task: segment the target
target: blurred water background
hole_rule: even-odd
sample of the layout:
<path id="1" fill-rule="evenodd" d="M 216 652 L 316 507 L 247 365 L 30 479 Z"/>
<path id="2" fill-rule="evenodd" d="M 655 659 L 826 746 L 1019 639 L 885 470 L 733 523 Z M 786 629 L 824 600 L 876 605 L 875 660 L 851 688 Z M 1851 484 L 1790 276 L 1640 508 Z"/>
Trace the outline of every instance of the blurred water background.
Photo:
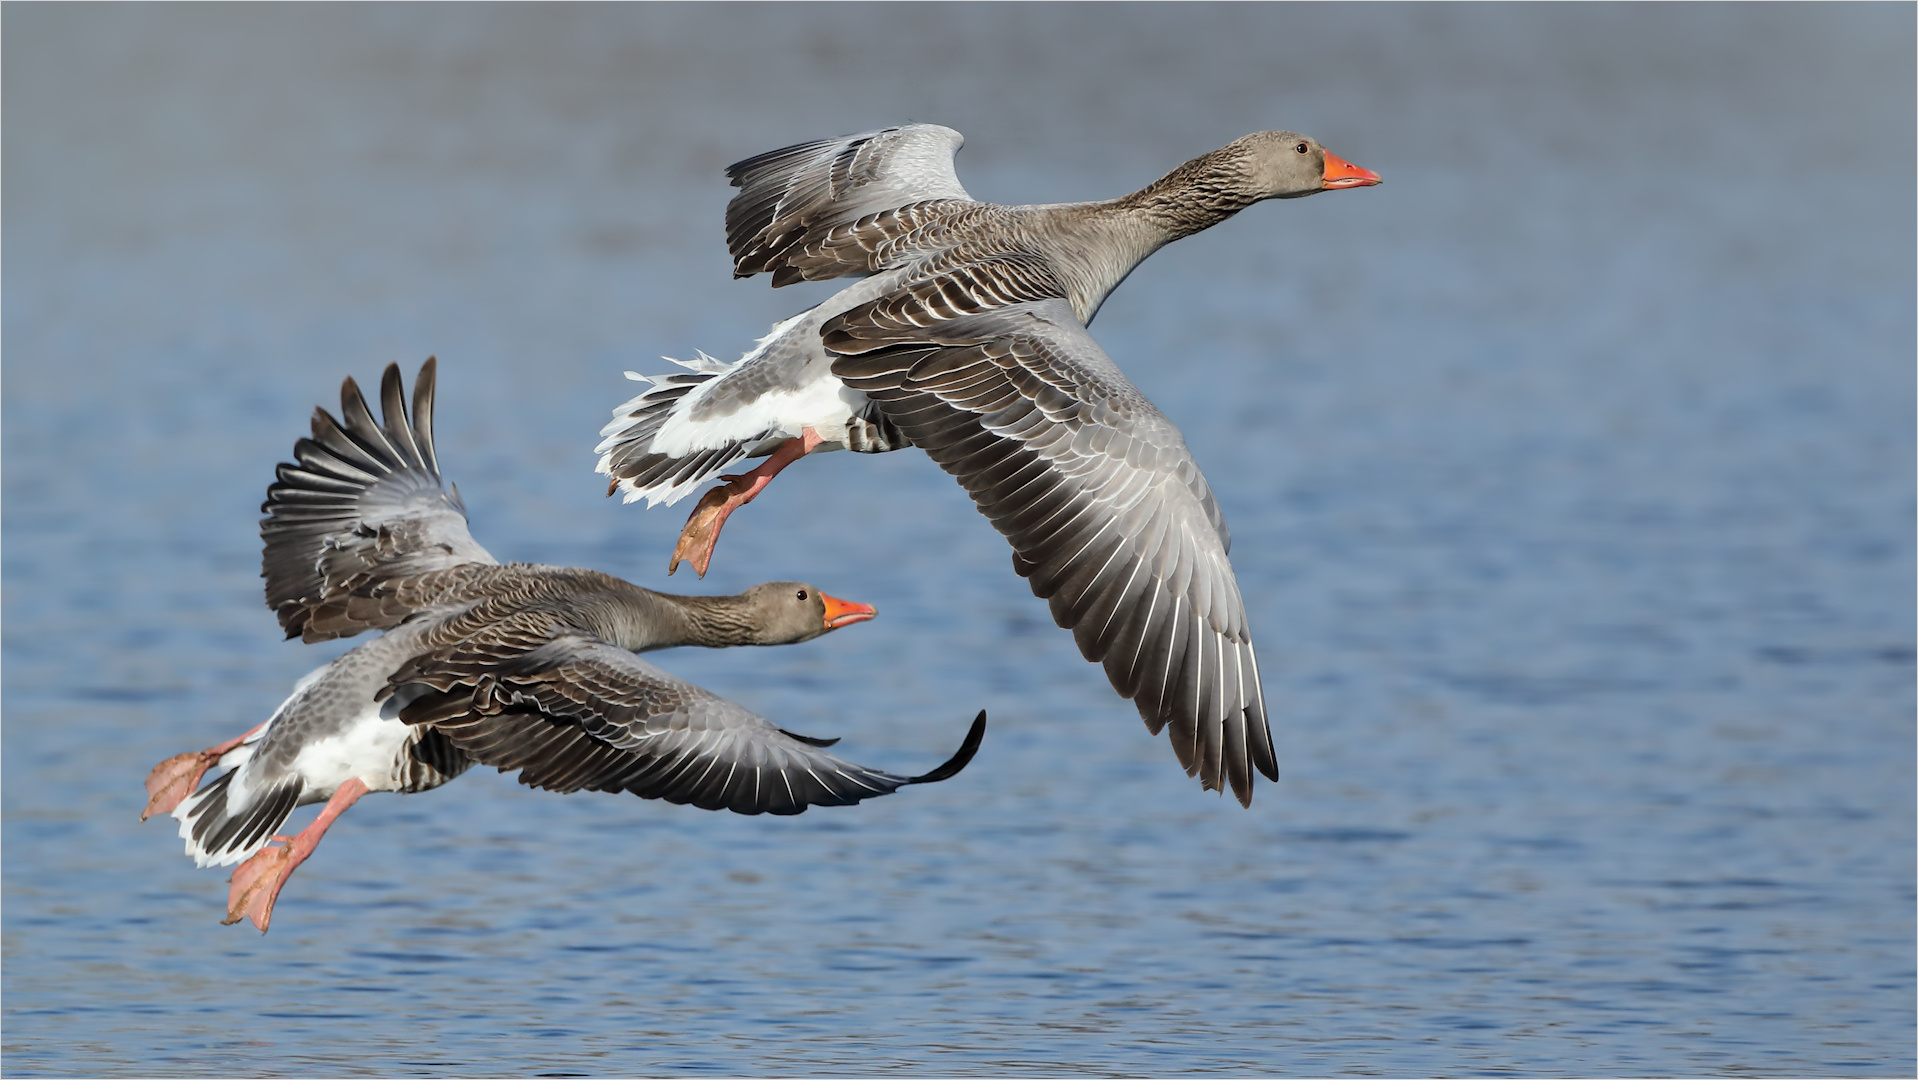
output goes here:
<path id="1" fill-rule="evenodd" d="M 49 6 L 4 8 L 4 1068 L 9 1075 L 1200 1074 L 1911 1074 L 1914 1070 L 1914 9 L 1910 6 Z M 1010 571 L 1006 545 L 921 453 L 809 459 L 733 520 L 706 582 L 663 576 L 683 511 L 618 506 L 591 470 L 596 430 L 660 355 L 730 354 L 833 287 L 731 282 L 720 228 L 726 163 L 775 146 L 909 120 L 963 130 L 959 175 L 977 198 L 1030 203 L 1117 195 L 1247 131 L 1288 126 L 1387 177 L 1382 187 L 1262 206 L 1152 258 L 1111 298 L 1094 332 L 1185 433 L 1229 515 L 1286 773 L 1247 809 L 1198 790 Z M 961 778 L 855 808 L 755 820 L 612 796 L 539 794 L 485 769 L 433 794 L 362 801 L 288 885 L 270 936 L 221 924 L 224 872 L 195 870 L 165 822 L 137 823 L 148 766 L 251 728 L 331 649 L 282 642 L 259 598 L 256 505 L 314 404 L 333 404 L 340 378 L 441 357 L 440 458 L 467 498 L 476 536 L 502 558 L 594 566 L 650 586 L 716 593 L 789 576 L 880 607 L 881 619 L 797 648 L 663 654 L 662 664 L 873 765 L 915 771 L 945 756 L 979 707 L 994 717 L 982 754 Z"/>

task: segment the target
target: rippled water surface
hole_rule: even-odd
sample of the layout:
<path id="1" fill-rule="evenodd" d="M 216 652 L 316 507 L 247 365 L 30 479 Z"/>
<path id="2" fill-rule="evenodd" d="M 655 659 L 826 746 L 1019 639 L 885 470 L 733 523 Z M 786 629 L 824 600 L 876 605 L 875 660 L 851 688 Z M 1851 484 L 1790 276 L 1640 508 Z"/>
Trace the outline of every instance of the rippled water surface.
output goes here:
<path id="1" fill-rule="evenodd" d="M 128 7 L 12 6 L 4 10 L 4 1068 L 10 1075 L 1708 1073 L 1909 1075 L 1914 1071 L 1913 8 L 1875 7 Z M 733 521 L 703 592 L 794 576 L 881 608 L 881 619 L 793 649 L 664 654 L 663 664 L 873 765 L 915 771 L 946 755 L 977 708 L 994 717 L 978 761 L 952 782 L 788 820 L 745 819 L 615 796 L 550 796 L 479 769 L 437 793 L 363 800 L 290 883 L 269 936 L 221 925 L 222 872 L 195 870 L 164 822 L 137 823 L 146 768 L 255 725 L 329 648 L 282 643 L 258 597 L 256 511 L 272 469 L 343 376 L 441 357 L 441 458 L 500 557 L 599 567 L 657 588 L 682 512 L 617 506 L 591 471 L 593 433 L 659 354 L 731 353 L 826 289 L 730 281 L 720 228 L 726 163 L 773 146 L 914 118 L 965 131 L 960 173 L 975 196 L 1012 203 L 1112 196 L 1251 129 L 1292 126 L 1388 178 L 1382 187 L 1262 206 L 1154 257 L 1111 298 L 1096 334 L 1186 434 L 1230 518 L 1286 775 L 1246 809 L 1198 790 L 1010 571 L 1005 545 L 920 453 L 806 460 Z"/>

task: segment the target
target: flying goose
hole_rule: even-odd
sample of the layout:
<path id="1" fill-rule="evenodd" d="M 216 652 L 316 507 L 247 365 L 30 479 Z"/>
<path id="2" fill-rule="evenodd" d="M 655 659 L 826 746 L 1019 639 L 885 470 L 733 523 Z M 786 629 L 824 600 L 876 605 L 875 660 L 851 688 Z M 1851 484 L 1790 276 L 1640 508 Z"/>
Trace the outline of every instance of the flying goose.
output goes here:
<path id="1" fill-rule="evenodd" d="M 1379 175 L 1341 160 L 1309 137 L 1289 132 L 1257 132 L 1188 162 L 1138 192 L 1106 201 L 1011 207 L 973 201 L 953 173 L 962 135 L 940 125 L 916 124 L 787 147 L 741 161 L 726 171 L 738 192 L 726 209 L 727 240 L 738 278 L 770 271 L 775 288 L 798 281 L 868 274 L 821 304 L 780 323 L 745 356 L 728 365 L 701 353 L 681 373 L 635 379 L 651 383 L 603 428 L 598 469 L 627 500 L 672 503 L 712 478 L 725 482 L 702 497 L 681 535 L 670 568 L 687 558 L 703 576 L 724 520 L 795 459 L 822 450 L 886 451 L 916 444 L 959 481 L 1013 548 L 1014 567 L 1155 733 L 1165 727 L 1180 763 L 1209 790 L 1231 789 L 1249 806 L 1254 769 L 1278 778 L 1250 631 L 1227 555 L 1230 541 L 1223 515 L 1176 427 L 1127 380 L 1085 329 L 1109 293 L 1153 250 L 1218 223 L 1257 202 L 1380 183 Z M 737 477 L 722 471 L 758 455 L 768 460 Z"/>
<path id="2" fill-rule="evenodd" d="M 353 379 L 342 384 L 340 421 L 316 408 L 310 438 L 296 442 L 296 463 L 280 464 L 263 508 L 265 598 L 289 636 L 313 643 L 376 629 L 386 632 L 305 676 L 265 723 L 235 740 L 163 761 L 148 776 L 146 816 L 170 812 L 197 866 L 236 864 L 225 923 L 249 917 L 264 933 L 281 886 L 342 812 L 368 791 L 420 792 L 445 784 L 476 762 L 518 772 L 521 783 L 552 791 L 613 791 L 747 814 L 796 814 L 813 805 L 845 805 L 955 775 L 970 761 L 984 732 L 982 711 L 956 755 L 933 771 L 910 777 L 856 765 L 824 751 L 834 741 L 795 735 L 638 657 L 638 652 L 684 645 L 727 646 L 797 643 L 875 616 L 874 608 L 828 596 L 805 583 L 772 581 L 735 596 L 680 596 L 654 592 L 593 570 L 498 562 L 471 538 L 458 488 L 443 487 L 431 434 L 436 362 L 429 358 L 416 378 L 410 422 L 398 366 L 387 367 L 381 388 L 384 423 L 376 423 Z M 275 835 L 296 806 L 325 801 L 320 817 L 294 837 Z M 228 770 L 195 792 L 203 773 L 215 766 Z"/>

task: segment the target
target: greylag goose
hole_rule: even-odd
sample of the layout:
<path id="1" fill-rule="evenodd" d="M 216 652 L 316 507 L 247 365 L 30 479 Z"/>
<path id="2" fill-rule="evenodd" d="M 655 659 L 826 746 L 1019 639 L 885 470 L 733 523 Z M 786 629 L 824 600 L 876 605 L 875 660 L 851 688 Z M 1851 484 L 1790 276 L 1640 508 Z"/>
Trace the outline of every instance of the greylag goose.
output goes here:
<path id="1" fill-rule="evenodd" d="M 825 449 L 881 452 L 916 444 L 959 481 L 1013 548 L 1014 567 L 1155 733 L 1164 728 L 1186 772 L 1250 805 L 1254 768 L 1273 780 L 1278 776 L 1251 637 L 1228 557 L 1229 535 L 1219 507 L 1175 426 L 1127 380 L 1085 329 L 1107 296 L 1148 254 L 1264 200 L 1377 184 L 1380 178 L 1292 132 L 1257 132 L 1188 162 L 1138 192 L 1107 201 L 1005 207 L 971 200 L 952 169 L 963 138 L 950 128 L 921 124 L 796 145 L 743 160 L 726 170 L 738 192 L 726 209 L 727 240 L 738 278 L 770 271 L 773 284 L 869 274 L 808 311 L 780 323 L 743 358 L 727 365 L 701 353 L 682 373 L 638 378 L 651 386 L 618 409 L 601 434 L 599 469 L 629 501 L 673 502 L 717 477 L 688 520 L 670 565 L 687 558 L 703 576 L 725 519 L 795 459 Z M 751 456 L 768 460 L 740 476 L 719 474 Z"/>
<path id="2" fill-rule="evenodd" d="M 170 812 L 196 865 L 239 865 L 232 879 L 226 923 L 249 917 L 264 933 L 281 887 L 338 816 L 368 791 L 421 792 L 446 783 L 476 762 L 519 772 L 520 783 L 557 792 L 615 791 L 744 814 L 796 814 L 813 805 L 848 805 L 910 785 L 947 779 L 968 764 L 984 732 L 981 712 L 958 753 L 935 770 L 911 778 L 847 762 L 823 750 L 834 741 L 796 735 L 638 658 L 638 652 L 684 645 L 774 645 L 805 641 L 874 616 L 874 608 L 829 597 L 804 582 L 767 582 L 736 596 L 703 597 L 660 594 L 593 570 L 498 562 L 471 538 L 458 489 L 443 486 L 431 436 L 436 364 L 429 358 L 416 379 L 410 422 L 398 366 L 387 367 L 381 389 L 384 422 L 376 423 L 353 379 L 343 382 L 340 421 L 316 408 L 310 438 L 297 441 L 294 464 L 281 464 L 262 510 L 264 596 L 289 636 L 316 643 L 377 628 L 383 634 L 303 677 L 267 722 L 235 740 L 163 761 L 148 777 L 146 816 Z M 294 837 L 275 835 L 296 806 L 325 801 L 318 819 Z M 194 792 L 203 774 L 215 765 L 228 770 Z"/>

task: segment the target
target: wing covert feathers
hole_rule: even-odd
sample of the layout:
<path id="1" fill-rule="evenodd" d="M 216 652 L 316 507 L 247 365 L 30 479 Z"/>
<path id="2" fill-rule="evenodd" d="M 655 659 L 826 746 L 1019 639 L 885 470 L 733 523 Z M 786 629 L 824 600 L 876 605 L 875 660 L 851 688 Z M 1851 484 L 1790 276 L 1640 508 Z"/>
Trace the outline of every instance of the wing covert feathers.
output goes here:
<path id="1" fill-rule="evenodd" d="M 263 571 L 266 604 L 275 611 L 288 636 L 313 641 L 352 635 L 369 628 L 388 628 L 414 612 L 351 603 L 354 591 L 468 563 L 493 564 L 496 560 L 471 538 L 459 493 L 443 486 L 433 445 L 432 420 L 436 361 L 428 359 L 416 379 L 412 419 L 408 417 L 398 365 L 388 365 L 381 384 L 382 423 L 375 421 L 353 378 L 342 384 L 340 420 L 317 408 L 312 419 L 312 436 L 295 444 L 295 463 L 281 463 L 262 507 Z"/>
<path id="2" fill-rule="evenodd" d="M 503 771 L 519 769 L 522 784 L 552 790 L 628 791 L 639 796 L 746 814 L 796 814 L 813 805 L 849 805 L 912 784 L 942 781 L 962 769 L 978 748 L 985 722 L 981 712 L 960 751 L 939 768 L 913 778 L 850 763 L 824 751 L 816 740 L 787 733 L 739 706 L 669 674 L 624 650 L 558 623 L 528 615 L 411 660 L 392 676 L 382 695 L 401 703 L 396 716 L 409 724 L 431 724 L 463 752 Z"/>
<path id="3" fill-rule="evenodd" d="M 949 266 L 937 257 L 915 272 L 915 278 L 892 292 L 839 314 L 821 326 L 821 338 L 827 349 L 844 355 L 914 340 L 947 340 L 952 334 L 951 321 L 1017 305 L 1065 297 L 1066 290 L 1044 258 L 1030 251 L 1013 250 Z"/>

